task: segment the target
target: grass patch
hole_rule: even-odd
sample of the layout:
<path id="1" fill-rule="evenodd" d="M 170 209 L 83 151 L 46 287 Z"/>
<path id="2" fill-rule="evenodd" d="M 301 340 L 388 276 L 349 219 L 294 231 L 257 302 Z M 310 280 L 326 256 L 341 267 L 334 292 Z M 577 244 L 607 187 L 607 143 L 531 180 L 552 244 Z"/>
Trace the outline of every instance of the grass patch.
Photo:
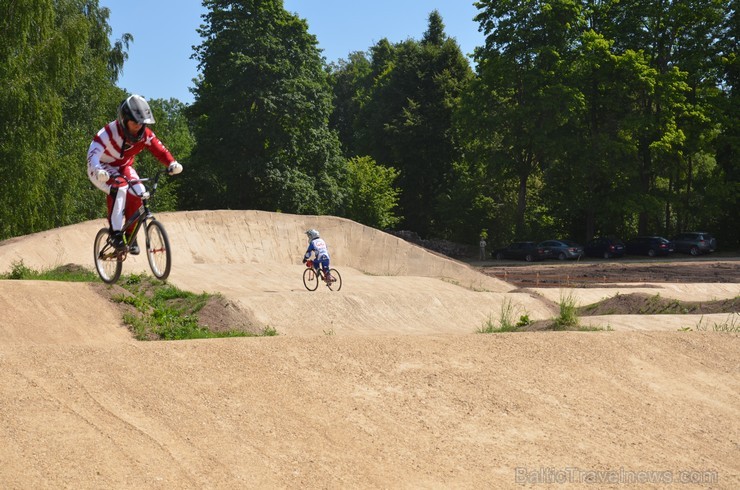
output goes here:
<path id="1" fill-rule="evenodd" d="M 26 266 L 22 261 L 11 263 L 11 269 L 8 273 L 0 274 L 0 279 L 11 280 L 42 280 L 53 281 L 76 282 L 95 282 L 99 281 L 97 273 L 93 271 L 74 264 L 70 264 L 52 269 L 37 271 Z"/>
<path id="2" fill-rule="evenodd" d="M 181 290 L 171 285 L 144 274 L 123 275 L 116 286 L 105 286 L 111 300 L 124 306 L 123 320 L 137 340 L 179 340 L 232 337 L 273 336 L 277 335 L 277 331 L 271 327 L 266 327 L 257 333 L 248 330 L 249 325 L 243 326 L 227 326 L 233 324 L 245 323 L 240 319 L 223 315 L 210 314 L 211 318 L 219 316 L 221 326 L 217 328 L 201 324 L 201 319 L 198 314 L 208 305 L 216 304 L 216 308 L 225 301 L 221 295 L 208 293 L 196 294 Z M 21 280 L 45 280 L 99 283 L 99 278 L 96 272 L 72 264 L 39 272 L 26 266 L 21 262 L 13 263 L 10 273 L 0 275 L 0 279 Z"/>
<path id="3" fill-rule="evenodd" d="M 477 330 L 477 333 L 498 333 L 519 331 L 522 328 L 532 323 L 527 314 L 521 315 L 516 323 L 512 320 L 516 315 L 515 309 L 511 299 L 505 298 L 501 305 L 498 321 L 494 321 L 490 314 L 488 319 L 484 325 Z"/>
<path id="4" fill-rule="evenodd" d="M 130 294 L 113 295 L 113 300 L 133 307 L 133 311 L 126 313 L 123 320 L 138 340 L 175 340 L 276 335 L 277 331 L 265 329 L 260 335 L 239 328 L 229 328 L 216 330 L 200 325 L 198 313 L 213 299 L 221 296 L 207 293 L 196 294 L 181 290 L 165 282 L 160 281 L 150 276 L 132 274 L 122 278 L 118 284 Z"/>
<path id="5" fill-rule="evenodd" d="M 715 322 L 709 325 L 709 322 L 705 323 L 703 316 L 696 325 L 696 331 L 709 331 L 709 330 L 717 332 L 734 333 L 740 333 L 740 314 L 736 313 L 731 313 L 725 321 Z"/>
<path id="6" fill-rule="evenodd" d="M 609 324 L 605 327 L 596 326 L 592 326 L 588 325 L 590 326 L 579 326 L 575 329 L 578 331 L 585 332 L 594 332 L 609 331 L 613 331 L 613 330 Z"/>

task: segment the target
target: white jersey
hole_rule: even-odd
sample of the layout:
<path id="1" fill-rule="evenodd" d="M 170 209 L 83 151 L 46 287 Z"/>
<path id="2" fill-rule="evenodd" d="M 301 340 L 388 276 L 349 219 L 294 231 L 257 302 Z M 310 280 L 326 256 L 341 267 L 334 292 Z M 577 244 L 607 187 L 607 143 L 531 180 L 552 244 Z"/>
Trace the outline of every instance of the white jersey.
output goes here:
<path id="1" fill-rule="evenodd" d="M 325 242 L 322 238 L 316 238 L 311 241 L 306 252 L 305 257 L 307 259 L 311 258 L 311 253 L 314 252 L 317 260 L 321 260 L 325 258 L 329 259 L 328 247 Z"/>

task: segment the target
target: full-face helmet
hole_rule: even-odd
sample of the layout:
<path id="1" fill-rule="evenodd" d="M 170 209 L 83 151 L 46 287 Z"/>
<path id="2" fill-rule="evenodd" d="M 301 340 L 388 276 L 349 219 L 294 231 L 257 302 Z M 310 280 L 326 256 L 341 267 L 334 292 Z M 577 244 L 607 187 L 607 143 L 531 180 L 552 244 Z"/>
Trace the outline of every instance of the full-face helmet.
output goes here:
<path id="1" fill-rule="evenodd" d="M 156 123 L 147 101 L 142 96 L 136 95 L 131 95 L 122 102 L 118 109 L 117 119 L 122 128 L 125 139 L 130 143 L 135 143 L 141 140 L 145 132 L 146 125 Z M 143 126 L 135 135 L 130 132 L 127 125 L 127 121 L 132 121 Z"/>
<path id="2" fill-rule="evenodd" d="M 320 237 L 319 232 L 315 229 L 311 229 L 305 232 L 306 234 L 309 238 L 309 240 L 312 240 Z"/>

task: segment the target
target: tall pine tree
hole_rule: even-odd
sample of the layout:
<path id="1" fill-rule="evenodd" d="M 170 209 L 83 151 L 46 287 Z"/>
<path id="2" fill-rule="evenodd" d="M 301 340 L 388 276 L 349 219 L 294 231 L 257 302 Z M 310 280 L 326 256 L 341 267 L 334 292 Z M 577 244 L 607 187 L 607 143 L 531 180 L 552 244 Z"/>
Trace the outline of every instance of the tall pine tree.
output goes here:
<path id="1" fill-rule="evenodd" d="M 309 33 L 306 22 L 284 10 L 282 0 L 206 0 L 204 4 L 208 10 L 200 33 L 203 39 L 195 53 L 202 75 L 195 88 L 195 101 L 189 109 L 197 142 L 191 158 L 191 170 L 187 184 L 189 192 L 183 202 L 188 207 L 281 210 L 296 213 L 330 213 L 340 205 L 343 193 L 337 182 L 341 178 L 342 162 L 337 135 L 328 126 L 332 105 L 331 89 L 316 38 Z"/>

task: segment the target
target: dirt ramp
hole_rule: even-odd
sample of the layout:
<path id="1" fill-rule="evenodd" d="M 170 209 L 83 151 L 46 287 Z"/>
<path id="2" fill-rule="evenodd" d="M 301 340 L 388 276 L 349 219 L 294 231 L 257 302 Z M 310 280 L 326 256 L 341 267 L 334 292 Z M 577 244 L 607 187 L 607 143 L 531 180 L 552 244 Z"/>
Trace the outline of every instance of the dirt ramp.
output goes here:
<path id="1" fill-rule="evenodd" d="M 503 281 L 483 274 L 465 264 L 431 252 L 391 235 L 346 219 L 328 216 L 309 216 L 259 211 L 236 211 L 223 210 L 162 213 L 156 215 L 168 230 L 173 252 L 173 274 L 181 267 L 193 264 L 244 264 L 252 266 L 256 272 L 268 264 L 298 265 L 307 245 L 305 229 L 318 228 L 329 244 L 333 262 L 338 267 L 349 267 L 373 276 L 414 276 L 443 278 L 470 289 L 503 292 L 513 290 L 512 286 Z M 0 271 L 7 272 L 14 263 L 22 261 L 26 266 L 36 269 L 46 269 L 70 263 L 94 268 L 92 253 L 93 240 L 98 230 L 106 225 L 105 220 L 94 220 L 0 242 Z M 124 265 L 124 273 L 149 271 L 146 256 L 129 256 Z"/>
<path id="2" fill-rule="evenodd" d="M 250 311 L 252 318 L 259 322 L 258 328 L 272 327 L 281 335 L 318 335 L 329 334 L 344 335 L 461 333 L 469 334 L 485 326 L 489 321 L 498 323 L 503 307 L 511 308 L 511 321 L 517 322 L 523 314 L 535 321 L 552 317 L 556 312 L 538 297 L 527 293 L 513 294 L 471 290 L 450 282 L 429 277 L 407 276 L 372 276 L 348 267 L 341 267 L 343 282 L 341 291 L 331 291 L 322 283 L 316 291 L 307 291 L 302 282 L 303 266 L 267 264 L 258 268 L 240 264 L 202 265 L 182 266 L 169 281 L 178 287 L 196 292 L 217 291 L 238 304 L 241 309 Z"/>
<path id="3" fill-rule="evenodd" d="M 512 289 L 507 283 L 480 273 L 465 264 L 433 253 L 388 234 L 342 218 L 295 215 L 256 211 L 197 211 L 163 216 L 173 244 L 175 265 L 169 281 L 180 288 L 196 292 L 219 292 L 236 302 L 264 327 L 276 328 L 280 334 L 295 335 L 403 333 L 470 333 L 481 327 L 491 317 L 497 318 L 504 300 L 503 293 Z M 328 291 L 322 284 L 317 292 L 306 291 L 301 281 L 305 267 L 300 262 L 307 245 L 305 229 L 318 228 L 329 244 L 333 265 L 342 273 L 343 285 L 340 292 Z M 535 319 L 547 318 L 551 313 L 544 303 L 533 296 L 518 295 L 511 302 Z"/>
<path id="4" fill-rule="evenodd" d="M 0 281 L 0 336 L 0 344 L 89 344 L 131 341 L 131 335 L 122 324 L 120 311 L 95 291 L 98 286 L 84 283 L 69 283 L 49 281 Z"/>
<path id="5" fill-rule="evenodd" d="M 93 257 L 93 241 L 99 229 L 107 225 L 105 221 L 101 219 L 58 228 L 37 233 L 0 241 L 0 272 L 5 273 L 9 271 L 14 264 L 22 261 L 25 266 L 37 270 L 49 269 L 68 264 L 77 264 L 90 268 L 94 268 Z"/>
<path id="6" fill-rule="evenodd" d="M 310 228 L 318 228 L 329 245 L 333 264 L 338 268 L 347 267 L 375 276 L 413 276 L 443 278 L 470 289 L 503 292 L 513 290 L 509 284 L 481 273 L 465 264 L 431 252 L 394 236 L 347 219 L 329 216 L 309 216 L 259 211 L 222 211 L 166 212 L 160 216 L 173 241 L 176 264 L 248 264 L 257 272 L 266 264 L 299 265 L 308 243 L 304 231 Z"/>

